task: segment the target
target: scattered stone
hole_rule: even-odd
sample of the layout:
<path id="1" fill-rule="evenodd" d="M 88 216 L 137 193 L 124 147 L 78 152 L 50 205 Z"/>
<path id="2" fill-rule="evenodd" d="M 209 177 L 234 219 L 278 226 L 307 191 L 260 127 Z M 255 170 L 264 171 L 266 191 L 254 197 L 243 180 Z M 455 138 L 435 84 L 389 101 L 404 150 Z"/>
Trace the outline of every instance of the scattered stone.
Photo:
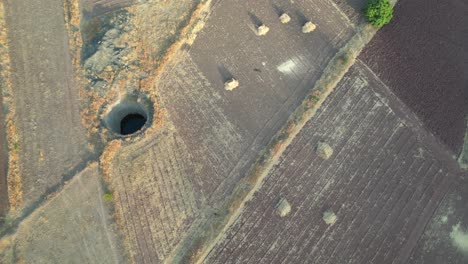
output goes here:
<path id="1" fill-rule="evenodd" d="M 262 36 L 267 34 L 269 32 L 269 28 L 266 25 L 262 24 L 261 26 L 257 27 L 257 29 L 256 33 L 258 36 Z"/>
<path id="2" fill-rule="evenodd" d="M 328 144 L 323 142 L 319 142 L 317 146 L 316 151 L 317 155 L 325 160 L 328 160 L 333 154 L 333 150 Z"/>
<path id="3" fill-rule="evenodd" d="M 289 202 L 284 198 L 282 198 L 278 203 L 276 207 L 276 210 L 279 216 L 284 217 L 289 214 L 291 210 L 291 206 Z"/>
<path id="4" fill-rule="evenodd" d="M 332 225 L 337 221 L 337 217 L 335 213 L 330 209 L 323 213 L 323 219 L 326 224 L 331 226 Z"/>
<path id="5" fill-rule="evenodd" d="M 279 18 L 281 23 L 286 24 L 290 22 L 291 18 L 287 13 L 283 13 Z"/>
<path id="6" fill-rule="evenodd" d="M 312 32 L 316 29 L 316 25 L 309 21 L 305 23 L 302 28 L 302 32 L 304 33 L 308 33 Z"/>
<path id="7" fill-rule="evenodd" d="M 231 91 L 235 89 L 239 86 L 239 82 L 235 79 L 233 78 L 225 82 L 225 89 L 229 91 Z"/>

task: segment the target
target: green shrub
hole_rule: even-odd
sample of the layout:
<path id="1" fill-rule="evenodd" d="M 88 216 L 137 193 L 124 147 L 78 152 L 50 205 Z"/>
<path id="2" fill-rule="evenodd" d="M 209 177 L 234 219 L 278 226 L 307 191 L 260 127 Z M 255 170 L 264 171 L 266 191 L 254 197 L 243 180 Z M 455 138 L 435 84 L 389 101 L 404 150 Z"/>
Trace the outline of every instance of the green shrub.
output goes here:
<path id="1" fill-rule="evenodd" d="M 104 200 L 107 201 L 111 201 L 113 197 L 111 193 L 105 193 L 104 196 Z"/>
<path id="2" fill-rule="evenodd" d="M 364 9 L 364 14 L 367 19 L 372 25 L 377 27 L 381 27 L 389 23 L 393 16 L 393 8 L 389 2 L 388 0 L 370 0 Z"/>

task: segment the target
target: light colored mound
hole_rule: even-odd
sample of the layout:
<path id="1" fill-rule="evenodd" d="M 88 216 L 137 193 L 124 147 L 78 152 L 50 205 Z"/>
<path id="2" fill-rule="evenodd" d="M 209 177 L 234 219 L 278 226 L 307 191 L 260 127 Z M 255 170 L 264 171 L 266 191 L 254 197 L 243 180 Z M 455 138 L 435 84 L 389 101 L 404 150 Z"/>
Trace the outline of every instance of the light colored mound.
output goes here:
<path id="1" fill-rule="evenodd" d="M 290 22 L 291 18 L 287 13 L 283 13 L 279 18 L 281 23 L 286 24 Z"/>
<path id="2" fill-rule="evenodd" d="M 452 242 L 456 248 L 465 254 L 468 254 L 468 232 L 463 231 L 460 226 L 460 222 L 458 224 L 452 227 L 452 230 L 450 234 L 450 238 L 452 239 Z"/>
<path id="3" fill-rule="evenodd" d="M 337 221 L 337 217 L 335 213 L 330 209 L 323 213 L 323 219 L 326 224 L 331 226 L 332 225 Z"/>
<path id="4" fill-rule="evenodd" d="M 233 79 L 235 78 L 231 79 L 225 82 L 225 90 L 231 91 L 235 89 L 239 86 L 239 82 L 235 79 Z"/>
<path id="5" fill-rule="evenodd" d="M 308 33 L 312 32 L 316 29 L 316 25 L 309 21 L 305 23 L 302 28 L 302 32 L 304 33 Z"/>
<path id="6" fill-rule="evenodd" d="M 284 198 L 282 198 L 277 205 L 276 208 L 277 213 L 282 217 L 284 217 L 290 213 L 291 211 L 291 206 L 289 202 Z"/>
<path id="7" fill-rule="evenodd" d="M 265 35 L 269 32 L 269 28 L 266 25 L 262 24 L 261 26 L 257 27 L 256 33 L 258 36 L 262 36 Z"/>
<path id="8" fill-rule="evenodd" d="M 316 149 L 316 152 L 318 156 L 326 160 L 328 160 L 333 154 L 333 150 L 328 144 L 323 142 L 319 142 Z"/>

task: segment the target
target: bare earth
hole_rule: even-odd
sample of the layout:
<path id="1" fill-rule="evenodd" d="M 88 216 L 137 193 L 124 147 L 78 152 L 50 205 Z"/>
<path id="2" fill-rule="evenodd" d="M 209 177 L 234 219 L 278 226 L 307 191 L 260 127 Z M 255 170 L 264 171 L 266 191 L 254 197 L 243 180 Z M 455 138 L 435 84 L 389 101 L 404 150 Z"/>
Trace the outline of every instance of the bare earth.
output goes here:
<path id="1" fill-rule="evenodd" d="M 65 27 L 63 2 L 59 0 L 22 1 L 8 0 L 6 4 L 7 23 L 10 42 L 10 54 L 12 61 L 14 101 L 17 109 L 15 122 L 19 132 L 19 147 L 22 178 L 24 206 L 28 206 L 35 202 L 52 187 L 60 183 L 63 178 L 70 172 L 76 173 L 73 169 L 81 165 L 85 158 L 87 143 L 85 135 L 85 130 L 81 123 L 80 110 L 80 99 L 75 81 L 68 44 L 68 37 Z"/>
<path id="2" fill-rule="evenodd" d="M 468 184 L 466 180 L 458 180 L 447 194 L 439 207 L 425 229 L 424 233 L 421 237 L 412 253 L 410 258 L 407 263 L 416 264 L 433 264 L 442 263 L 451 264 L 468 263 L 468 211 L 465 209 L 468 202 Z"/>
<path id="3" fill-rule="evenodd" d="M 295 139 L 254 197 L 246 206 L 243 212 L 226 233 L 223 240 L 211 251 L 205 263 L 304 263 L 402 263 L 406 260 L 432 214 L 453 180 L 456 169 L 456 162 L 435 144 L 425 144 L 435 140 L 410 119 L 409 112 L 386 91 L 386 87 L 361 62 L 357 62 L 328 99 L 319 114 L 313 118 Z M 326 141 L 334 150 L 333 156 L 326 161 L 317 156 L 314 150 L 320 141 Z M 280 218 L 275 212 L 275 206 L 280 198 L 285 198 L 291 203 L 292 211 L 288 217 Z M 322 219 L 323 212 L 330 209 L 336 213 L 338 220 L 333 226 L 328 226 Z"/>
<path id="4" fill-rule="evenodd" d="M 149 0 L 82 0 L 78 3 L 82 15 L 69 24 L 72 37 L 83 36 L 84 47 L 92 47 L 82 62 L 83 71 L 74 72 L 72 53 L 81 48 L 79 38 L 69 43 L 62 0 L 5 1 L 13 71 L 13 99 L 17 110 L 15 123 L 18 128 L 22 189 L 26 213 L 8 228 L 9 234 L 0 238 L 0 263 L 163 263 L 178 259 L 199 234 L 207 222 L 229 212 L 220 209 L 237 188 L 241 187 L 262 152 L 288 122 L 291 115 L 320 80 L 329 62 L 344 54 L 338 51 L 352 39 L 363 38 L 361 9 L 365 0 L 326 0 L 262 1 L 212 0 L 210 9 L 196 9 L 203 5 L 194 0 L 169 1 Z M 431 120 L 442 120 L 444 116 L 432 113 L 427 120 L 407 98 L 393 75 L 405 75 L 392 63 L 389 71 L 382 70 L 378 48 L 399 28 L 408 29 L 397 15 L 394 28 L 390 25 L 356 62 L 304 128 L 277 155 L 279 159 L 258 187 L 252 197 L 213 242 L 214 246 L 200 262 L 209 263 L 430 263 L 465 263 L 468 255 L 468 228 L 466 180 L 453 156 L 458 150 L 452 142 L 459 142 L 459 111 L 451 119 L 431 126 Z M 98 127 L 107 107 L 121 99 L 125 93 L 145 93 L 154 103 L 156 115 L 151 128 L 126 138 L 118 138 L 118 148 L 108 147 L 100 159 L 91 152 L 88 135 L 106 145 L 112 137 L 106 129 L 85 130 L 95 119 Z M 457 98 L 453 107 L 445 103 L 441 111 L 463 108 L 464 93 L 454 88 L 442 98 Z M 0 152 L 0 215 L 5 208 L 2 158 Z M 409 83 L 411 97 L 426 92 L 424 83 Z M 332 147 L 326 160 L 316 154 L 319 141 Z M 430 129 L 449 124 L 458 124 L 444 136 Z M 240 82 L 234 91 L 225 91 L 223 83 L 233 78 Z M 300 31 L 307 20 L 318 26 L 315 31 L 305 34 Z M 194 40 L 184 28 L 192 23 L 200 31 Z M 266 35 L 258 36 L 254 29 L 263 24 L 270 28 Z M 279 16 L 286 11 L 292 19 L 288 24 L 281 23 Z M 333 212 L 337 218 L 326 224 L 323 212 Z M 437 95 L 431 94 L 421 100 L 423 107 Z M 288 201 L 282 213 L 277 213 L 279 201 Z M 462 82 L 450 74 L 447 83 Z M 394 44 L 402 49 L 412 43 Z M 77 75 L 90 82 L 74 80 Z M 79 113 L 88 106 L 97 108 Z M 439 136 L 449 147 L 439 144 Z M 431 91 L 440 91 L 428 84 Z"/>
<path id="5" fill-rule="evenodd" d="M 273 1 L 244 3 L 228 1 L 218 1 L 213 4 L 210 18 L 192 46 L 181 52 L 173 64 L 168 67 L 156 88 L 169 117 L 168 124 L 157 136 L 135 146 L 124 149 L 114 163 L 112 188 L 120 194 L 118 202 L 123 211 L 124 232 L 129 239 L 132 253 L 138 263 L 149 263 L 157 259 L 161 261 L 168 257 L 190 228 L 196 228 L 199 223 L 212 216 L 212 207 L 223 200 L 256 159 L 258 154 L 282 126 L 319 77 L 328 61 L 353 34 L 353 26 L 331 2 L 318 2 L 306 0 L 278 5 Z M 270 27 L 270 33 L 260 38 L 253 31 L 256 21 L 255 16 Z M 312 19 L 319 25 L 314 34 L 303 34 L 300 29 L 306 19 Z M 240 80 L 240 87 L 231 92 L 224 90 L 224 82 L 231 76 Z M 280 24 L 278 9 L 288 10 L 295 18 L 287 25 Z"/>
<path id="6" fill-rule="evenodd" d="M 116 242 L 118 234 L 107 205 L 103 198 L 104 193 L 101 186 L 101 182 L 96 163 L 79 174 L 66 186 L 62 192 L 37 210 L 26 220 L 20 225 L 13 241 L 15 249 L 14 257 L 16 261 L 22 261 L 24 263 L 125 263 L 126 261 L 122 245 Z M 4 259 L 2 263 L 9 263 L 9 259 Z"/>
<path id="7" fill-rule="evenodd" d="M 366 62 L 404 103 L 412 109 L 424 123 L 427 128 L 452 150 L 453 154 L 459 156 L 462 147 L 466 128 L 468 112 L 468 45 L 468 35 L 466 27 L 468 23 L 468 8 L 465 2 L 456 0 L 442 1 L 433 0 L 427 1 L 399 1 L 395 8 L 395 16 L 389 26 L 383 28 L 361 54 L 362 60 Z"/>

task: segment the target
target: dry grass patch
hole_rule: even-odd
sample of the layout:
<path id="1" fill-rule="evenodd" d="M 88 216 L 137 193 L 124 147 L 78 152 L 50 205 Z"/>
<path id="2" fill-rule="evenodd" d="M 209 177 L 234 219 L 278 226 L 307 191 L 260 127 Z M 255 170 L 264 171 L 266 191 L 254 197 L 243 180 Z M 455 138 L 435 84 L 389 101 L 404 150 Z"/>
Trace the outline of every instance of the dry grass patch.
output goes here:
<path id="1" fill-rule="evenodd" d="M 238 88 L 239 84 L 239 83 L 240 82 L 235 79 L 231 79 L 225 82 L 225 90 L 230 91 L 234 90 L 234 89 Z"/>
<path id="2" fill-rule="evenodd" d="M 291 211 L 291 206 L 289 202 L 284 198 L 282 198 L 279 202 L 276 207 L 276 211 L 277 213 L 280 217 L 284 217 L 288 215 Z"/>
<path id="3" fill-rule="evenodd" d="M 286 13 L 283 13 L 279 18 L 281 23 L 286 24 L 290 22 L 291 21 L 291 17 Z"/>
<path id="4" fill-rule="evenodd" d="M 325 160 L 328 160 L 333 154 L 333 150 L 327 143 L 323 142 L 319 142 L 316 149 L 316 152 L 318 156 Z"/>
<path id="5" fill-rule="evenodd" d="M 8 163 L 7 182 L 10 210 L 19 210 L 23 205 L 23 195 L 21 173 L 21 169 L 19 159 L 19 152 L 21 147 L 19 144 L 19 135 L 17 127 L 15 123 L 16 115 L 15 105 L 13 99 L 12 83 L 11 76 L 11 63 L 9 54 L 7 34 L 4 13 L 4 3 L 0 0 L 0 56 L 2 59 L 0 62 L 0 79 L 2 82 L 2 94 L 4 106 L 8 111 L 5 116 L 6 130 L 6 134 L 8 149 Z"/>
<path id="6" fill-rule="evenodd" d="M 335 213 L 330 209 L 323 213 L 323 220 L 326 224 L 331 226 L 335 224 L 337 220 L 337 217 Z"/>
<path id="7" fill-rule="evenodd" d="M 305 33 L 309 33 L 315 31 L 316 27 L 316 25 L 309 21 L 305 23 L 302 28 L 302 32 Z"/>
<path id="8" fill-rule="evenodd" d="M 261 25 L 260 26 L 256 28 L 256 32 L 257 36 L 263 36 L 265 35 L 269 32 L 270 28 L 263 24 Z"/>

